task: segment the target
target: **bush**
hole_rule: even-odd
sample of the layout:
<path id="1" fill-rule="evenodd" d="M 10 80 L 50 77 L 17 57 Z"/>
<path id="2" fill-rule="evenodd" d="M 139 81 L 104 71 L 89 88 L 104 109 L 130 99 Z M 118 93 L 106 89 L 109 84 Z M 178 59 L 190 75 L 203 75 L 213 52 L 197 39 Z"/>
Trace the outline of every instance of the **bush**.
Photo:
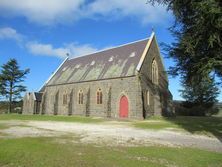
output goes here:
<path id="1" fill-rule="evenodd" d="M 175 111 L 176 115 L 183 116 L 210 116 L 218 113 L 219 112 L 219 108 L 215 105 L 208 105 L 202 106 L 204 105 L 193 104 L 185 102 L 180 102 L 182 103 L 176 103 L 174 104 L 175 108 Z"/>
<path id="2" fill-rule="evenodd" d="M 14 101 L 12 104 L 12 113 L 17 113 L 21 114 L 22 110 L 22 101 Z M 9 102 L 5 101 L 0 101 L 0 114 L 7 113 L 8 113 L 9 109 Z"/>

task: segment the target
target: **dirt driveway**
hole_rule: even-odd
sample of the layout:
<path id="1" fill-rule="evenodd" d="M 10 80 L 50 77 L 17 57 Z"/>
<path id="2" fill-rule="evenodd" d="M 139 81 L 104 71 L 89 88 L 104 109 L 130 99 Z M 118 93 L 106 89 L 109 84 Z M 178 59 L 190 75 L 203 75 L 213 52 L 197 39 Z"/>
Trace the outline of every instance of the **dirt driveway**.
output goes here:
<path id="1" fill-rule="evenodd" d="M 12 120 L 10 121 L 0 121 L 0 125 L 6 126 L 7 128 L 0 129 L 0 138 L 28 137 L 59 136 L 63 136 L 67 135 L 72 136 L 76 136 L 79 138 L 78 142 L 86 143 L 90 143 L 112 145 L 130 146 L 147 145 L 165 145 L 173 147 L 193 147 L 218 152 L 222 152 L 222 143 L 219 139 L 200 135 L 195 135 L 188 133 L 181 132 L 177 132 L 170 130 L 147 130 L 139 129 L 135 128 L 123 123 L 116 123 L 103 124 L 69 123 L 65 122 L 45 121 L 16 121 Z M 73 142 L 77 142 L 72 138 Z M 59 140 L 63 143 L 65 141 Z"/>

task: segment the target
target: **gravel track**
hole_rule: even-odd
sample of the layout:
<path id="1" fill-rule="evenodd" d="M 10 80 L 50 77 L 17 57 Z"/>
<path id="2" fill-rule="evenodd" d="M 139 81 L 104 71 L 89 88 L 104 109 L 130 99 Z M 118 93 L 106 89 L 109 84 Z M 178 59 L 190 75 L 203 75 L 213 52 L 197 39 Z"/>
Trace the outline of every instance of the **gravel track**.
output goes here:
<path id="1" fill-rule="evenodd" d="M 21 137 L 41 137 L 46 136 L 50 137 L 55 136 L 71 135 L 80 137 L 79 142 L 86 143 L 92 143 L 99 144 L 128 146 L 151 145 L 165 145 L 173 147 L 191 147 L 213 151 L 222 152 L 222 141 L 216 138 L 200 135 L 194 135 L 189 133 L 179 132 L 175 132 L 171 130 L 145 130 L 132 127 L 127 124 L 116 123 L 112 124 L 100 123 L 101 124 L 71 123 L 64 122 L 46 121 L 16 121 L 12 120 L 10 121 L 0 121 L 0 124 L 8 125 L 8 128 L 0 129 L 0 138 L 4 138 L 6 137 L 10 138 Z"/>

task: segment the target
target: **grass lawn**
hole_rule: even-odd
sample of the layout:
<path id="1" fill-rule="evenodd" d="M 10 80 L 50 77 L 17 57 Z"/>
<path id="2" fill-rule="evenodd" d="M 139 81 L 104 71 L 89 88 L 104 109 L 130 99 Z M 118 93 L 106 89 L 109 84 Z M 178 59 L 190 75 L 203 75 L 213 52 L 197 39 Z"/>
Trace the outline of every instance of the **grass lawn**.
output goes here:
<path id="1" fill-rule="evenodd" d="M 192 148 L 176 148 L 164 146 L 128 147 L 118 146 L 107 146 L 103 144 L 99 144 L 95 145 L 91 144 L 84 144 L 80 142 L 78 136 L 42 137 L 7 138 L 3 133 L 0 139 L 0 167 L 70 167 L 74 166 L 91 167 L 141 167 L 145 166 L 154 167 L 200 167 L 204 166 L 215 167 L 222 167 L 222 153 L 211 152 L 209 151 Z M 207 117 L 183 117 L 171 118 L 153 117 L 143 121 L 130 121 L 126 122 L 126 125 L 133 126 L 140 128 L 158 130 L 168 128 L 175 128 L 180 130 L 184 130 L 195 133 L 211 134 L 217 136 L 222 136 L 222 122 L 221 118 Z M 83 117 L 73 116 L 57 116 L 35 115 L 26 115 L 6 114 L 4 115 L 0 115 L 0 120 L 28 120 L 51 121 L 77 122 L 86 123 L 103 123 L 107 120 L 100 118 Z M 8 125 L 3 122 L 0 122 L 0 130 L 7 128 Z"/>
<path id="2" fill-rule="evenodd" d="M 50 115 L 30 115 L 12 114 L 0 114 L 0 120 L 29 120 L 46 121 L 54 121 L 71 122 L 89 123 L 97 123 L 105 121 L 101 118 L 98 118 L 78 116 L 64 116 L 56 115 L 58 116 Z"/>
<path id="3" fill-rule="evenodd" d="M 168 128 L 172 128 L 176 130 L 188 131 L 189 132 L 197 134 L 202 134 L 210 136 L 222 137 L 222 118 L 220 117 L 185 117 L 180 116 L 176 117 L 167 118 L 163 117 L 153 117 L 146 119 L 148 120 L 134 122 L 133 125 L 139 128 L 160 130 Z"/>
<path id="4" fill-rule="evenodd" d="M 119 166 L 126 167 L 146 166 L 153 167 L 176 166 L 183 167 L 201 167 L 205 166 L 214 167 L 222 167 L 222 154 L 190 148 L 173 148 L 156 146 L 148 147 L 120 147 L 96 146 L 88 144 L 76 144 L 72 142 L 62 143 L 57 143 L 54 138 L 21 138 L 19 139 L 0 139 L 0 166 L 11 167 L 16 167 L 20 166 L 25 167 L 70 167 L 74 166 L 105 167 L 115 167 Z"/>
<path id="5" fill-rule="evenodd" d="M 9 126 L 2 124 L 0 124 L 0 130 L 3 129 L 5 129 L 9 127 Z"/>
<path id="6" fill-rule="evenodd" d="M 201 134 L 211 136 L 215 136 L 221 138 L 222 138 L 222 118 L 220 117 L 187 117 L 178 116 L 176 117 L 172 117 L 168 118 L 164 117 L 151 117 L 145 120 L 135 121 L 137 120 L 128 120 L 124 123 L 127 123 L 138 128 L 147 129 L 159 130 L 173 128 L 174 130 L 183 131 L 187 131 L 191 133 L 197 134 Z M 30 115 L 10 114 L 0 114 L 0 120 L 27 120 L 48 121 L 55 121 L 70 122 L 91 123 L 102 123 L 108 121 L 102 118 L 74 116 L 62 116 L 56 115 L 58 116 L 48 115 Z M 1 129 L 1 124 L 0 127 Z"/>
<path id="7" fill-rule="evenodd" d="M 222 108 L 220 108 L 218 113 L 213 116 L 219 117 L 222 117 Z"/>

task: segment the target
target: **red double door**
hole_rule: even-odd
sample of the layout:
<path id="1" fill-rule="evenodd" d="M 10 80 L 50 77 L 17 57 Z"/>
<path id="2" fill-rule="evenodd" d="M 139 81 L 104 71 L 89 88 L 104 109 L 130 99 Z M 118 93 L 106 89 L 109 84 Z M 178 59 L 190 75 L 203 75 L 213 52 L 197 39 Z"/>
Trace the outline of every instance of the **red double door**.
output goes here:
<path id="1" fill-rule="evenodd" d="M 128 100 L 126 96 L 122 96 L 119 103 L 119 117 L 122 118 L 127 118 L 128 117 L 129 107 Z"/>

